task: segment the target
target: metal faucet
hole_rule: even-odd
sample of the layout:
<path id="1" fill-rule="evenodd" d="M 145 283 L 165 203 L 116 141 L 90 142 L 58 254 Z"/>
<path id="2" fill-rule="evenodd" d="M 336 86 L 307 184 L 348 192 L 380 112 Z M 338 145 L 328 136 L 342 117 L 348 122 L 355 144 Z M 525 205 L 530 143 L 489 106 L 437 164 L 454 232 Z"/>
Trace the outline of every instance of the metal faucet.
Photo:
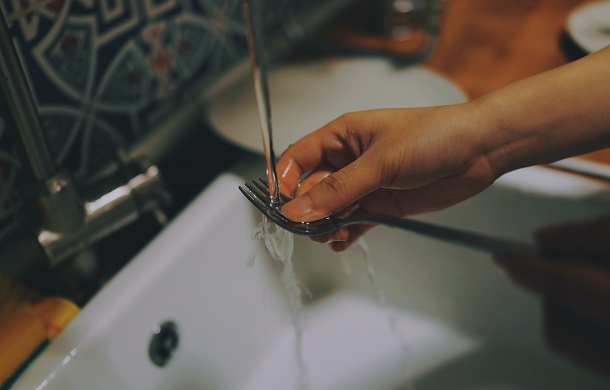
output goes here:
<path id="1" fill-rule="evenodd" d="M 156 166 L 143 166 L 141 162 L 135 162 L 123 159 L 124 168 L 105 180 L 101 190 L 78 191 L 75 181 L 54 162 L 35 104 L 3 14 L 0 8 L 0 109 L 20 159 L 23 172 L 28 184 L 24 192 L 27 204 L 36 205 L 34 217 L 26 223 L 26 228 L 33 236 L 17 242 L 4 243 L 11 248 L 0 248 L 0 260 L 2 251 L 14 254 L 16 248 L 28 247 L 28 253 L 43 253 L 49 265 L 53 267 L 106 236 L 136 219 L 141 215 L 152 211 L 161 223 L 165 220 L 160 206 L 169 200 L 169 196 Z M 32 242 L 39 246 L 38 251 L 31 249 Z"/>

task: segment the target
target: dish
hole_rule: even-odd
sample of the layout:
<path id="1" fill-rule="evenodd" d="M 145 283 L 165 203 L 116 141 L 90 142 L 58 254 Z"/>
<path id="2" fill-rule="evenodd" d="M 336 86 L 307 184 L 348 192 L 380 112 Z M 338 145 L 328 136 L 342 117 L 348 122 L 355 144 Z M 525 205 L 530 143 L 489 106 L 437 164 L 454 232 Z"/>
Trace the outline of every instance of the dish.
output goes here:
<path id="1" fill-rule="evenodd" d="M 438 74 L 419 67 L 395 68 L 386 60 L 378 58 L 330 59 L 301 64 L 285 65 L 269 71 L 269 83 L 272 115 L 274 148 L 277 155 L 301 137 L 315 130 L 344 113 L 353 111 L 378 108 L 416 107 L 460 103 L 467 100 L 465 95 L 455 84 Z M 227 140 L 253 152 L 263 153 L 256 103 L 251 78 L 245 77 L 212 97 L 209 103 L 209 118 L 215 131 Z"/>
<path id="2" fill-rule="evenodd" d="M 605 47 L 610 44 L 610 1 L 598 1 L 576 8 L 568 17 L 566 27 L 567 32 L 577 45 L 589 53 L 595 52 Z"/>

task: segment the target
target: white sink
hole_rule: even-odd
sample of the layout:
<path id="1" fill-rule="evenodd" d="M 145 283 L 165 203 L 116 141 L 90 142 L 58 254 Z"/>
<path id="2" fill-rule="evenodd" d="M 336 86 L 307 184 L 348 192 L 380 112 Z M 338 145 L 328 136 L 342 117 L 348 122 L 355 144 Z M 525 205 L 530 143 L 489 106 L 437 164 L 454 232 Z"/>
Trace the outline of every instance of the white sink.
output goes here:
<path id="1" fill-rule="evenodd" d="M 93 299 L 56 340 L 30 365 L 13 389 L 123 389 L 239 389 L 284 390 L 297 388 L 300 374 L 311 390 L 391 390 L 413 386 L 417 389 L 608 389 L 608 383 L 548 352 L 541 338 L 538 300 L 512 285 L 496 268 L 488 255 L 395 230 L 378 227 L 366 237 L 377 282 L 386 295 L 387 305 L 379 304 L 360 253 L 355 249 L 343 259 L 353 271 L 348 276 L 338 256 L 325 247 L 297 237 L 294 262 L 297 276 L 313 294 L 302 309 L 302 358 L 305 371 L 299 373 L 294 330 L 276 264 L 251 236 L 261 217 L 236 188 L 264 171 L 261 159 L 251 157 L 213 182 L 205 191 Z M 543 168 L 529 168 L 507 175 L 486 192 L 454 208 L 424 217 L 429 220 L 528 241 L 536 226 L 610 212 L 610 190 L 594 182 Z M 154 327 L 170 320 L 177 325 L 180 340 L 174 356 L 163 368 L 153 364 L 147 355 Z M 253 252 L 258 253 L 253 265 L 247 265 Z"/>
<path id="2" fill-rule="evenodd" d="M 387 59 L 371 57 L 365 58 L 330 58 L 281 65 L 271 69 L 268 76 L 272 114 L 274 150 L 281 153 L 293 142 L 346 112 L 379 108 L 418 107 L 461 103 L 468 100 L 462 90 L 453 82 L 437 73 L 419 66 L 395 67 Z M 210 120 L 218 134 L 227 140 L 246 149 L 263 154 L 263 149 L 258 124 L 258 113 L 252 79 L 243 77 L 207 97 L 209 101 L 208 113 Z"/>

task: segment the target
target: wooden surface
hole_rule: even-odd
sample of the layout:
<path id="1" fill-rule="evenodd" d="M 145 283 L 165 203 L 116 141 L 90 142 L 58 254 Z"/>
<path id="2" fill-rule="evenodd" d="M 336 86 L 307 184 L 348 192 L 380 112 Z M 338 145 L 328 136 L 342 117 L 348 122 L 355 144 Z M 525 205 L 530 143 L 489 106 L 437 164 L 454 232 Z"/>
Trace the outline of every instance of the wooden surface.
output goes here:
<path id="1" fill-rule="evenodd" d="M 565 33 L 565 23 L 568 16 L 575 8 L 592 0 L 450 0 L 446 2 L 438 46 L 426 62 L 427 66 L 446 75 L 462 87 L 469 97 L 474 98 L 515 81 L 564 64 L 578 56 L 578 48 L 574 46 Z M 610 164 L 610 148 L 582 156 L 589 160 Z"/>
<path id="2" fill-rule="evenodd" d="M 438 43 L 430 56 L 425 61 L 423 65 L 448 77 L 461 87 L 470 98 L 478 97 L 510 83 L 564 64 L 585 54 L 570 39 L 564 30 L 568 14 L 578 7 L 596 0 L 446 0 L 443 9 Z M 368 0 L 360 4 L 342 23 L 338 23 L 326 32 L 325 38 L 370 51 L 378 51 L 398 58 L 408 55 L 414 43 L 408 40 L 398 41 L 372 34 L 365 19 L 370 16 L 366 5 L 381 0 Z M 587 159 L 610 164 L 610 149 L 582 156 Z"/>
<path id="3" fill-rule="evenodd" d="M 426 65 L 448 76 L 463 88 L 470 97 L 474 98 L 515 81 L 564 64 L 569 60 L 561 46 L 566 18 L 572 9 L 588 0 L 450 0 L 446 2 L 441 27 L 441 32 L 437 48 L 426 62 Z"/>

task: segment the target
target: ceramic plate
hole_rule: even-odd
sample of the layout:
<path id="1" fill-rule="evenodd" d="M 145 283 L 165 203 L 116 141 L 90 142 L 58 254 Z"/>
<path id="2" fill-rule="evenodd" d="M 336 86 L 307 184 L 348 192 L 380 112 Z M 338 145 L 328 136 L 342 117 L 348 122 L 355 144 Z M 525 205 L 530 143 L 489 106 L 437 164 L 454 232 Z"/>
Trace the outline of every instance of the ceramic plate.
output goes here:
<path id="1" fill-rule="evenodd" d="M 396 68 L 383 58 L 326 60 L 294 65 L 285 65 L 270 71 L 269 76 L 273 129 L 274 149 L 278 155 L 290 145 L 303 136 L 315 130 L 344 113 L 353 111 L 378 108 L 414 107 L 460 103 L 466 101 L 466 96 L 458 87 L 446 78 L 420 67 Z M 251 78 L 243 78 L 213 97 L 209 107 L 209 117 L 216 131 L 226 139 L 251 151 L 262 153 L 262 144 L 252 83 Z"/>
<path id="2" fill-rule="evenodd" d="M 577 8 L 569 15 L 566 28 L 568 33 L 572 38 L 581 48 L 590 53 L 600 50 L 610 44 L 610 1 L 597 1 Z"/>

